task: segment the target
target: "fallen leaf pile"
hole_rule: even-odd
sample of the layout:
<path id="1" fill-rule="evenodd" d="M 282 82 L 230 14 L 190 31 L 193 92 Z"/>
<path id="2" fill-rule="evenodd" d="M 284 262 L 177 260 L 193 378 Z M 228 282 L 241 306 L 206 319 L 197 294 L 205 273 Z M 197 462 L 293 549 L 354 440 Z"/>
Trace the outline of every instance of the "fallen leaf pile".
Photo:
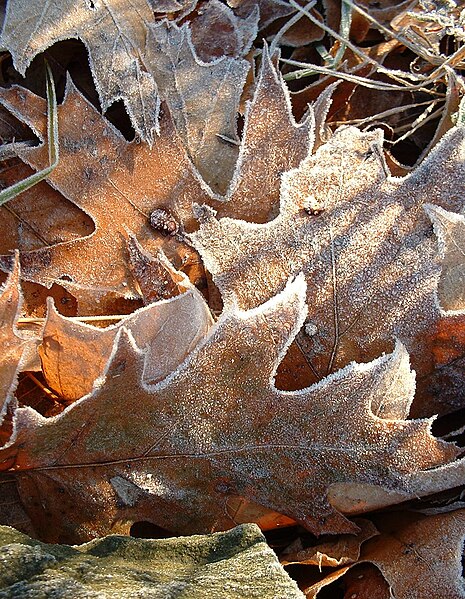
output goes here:
<path id="1" fill-rule="evenodd" d="M 86 2 L 8 1 L 1 40 L 3 46 L 0 133 L 3 143 L 1 182 L 4 188 L 49 165 L 43 58 L 51 65 L 57 87 L 59 163 L 46 180 L 0 206 L 1 329 L 0 386 L 0 521 L 44 542 L 79 543 L 114 532 L 128 535 L 142 524 L 152 533 L 189 534 L 223 531 L 248 521 L 259 524 L 294 577 L 306 596 L 375 597 L 465 597 L 461 566 L 464 539 L 465 321 L 465 151 L 464 18 L 456 3 L 301 3 L 285 0 Z"/>

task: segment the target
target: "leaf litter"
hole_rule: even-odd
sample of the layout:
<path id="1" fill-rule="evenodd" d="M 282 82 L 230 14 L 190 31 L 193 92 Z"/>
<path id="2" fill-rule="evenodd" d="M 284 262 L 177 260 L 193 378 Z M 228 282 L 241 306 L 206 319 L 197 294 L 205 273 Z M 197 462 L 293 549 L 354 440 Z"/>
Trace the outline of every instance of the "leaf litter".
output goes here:
<path id="1" fill-rule="evenodd" d="M 1 39 L 22 74 L 35 58 L 58 40 L 75 37 L 85 42 L 102 111 L 121 98 L 139 138 L 129 142 L 70 81 L 58 111 L 60 161 L 47 180 L 0 209 L 7 215 L 0 267 L 9 275 L 1 297 L 4 346 L 12 350 L 2 354 L 1 520 L 44 540 L 76 543 L 112 532 L 129 533 L 133 524 L 148 522 L 177 534 L 223 530 L 245 521 L 257 521 L 265 530 L 287 525 L 291 546 L 282 553 L 300 565 L 296 577 L 307 597 L 316 597 L 326 585 L 367 596 L 423 597 L 426 590 L 438 596 L 464 597 L 460 565 L 464 541 L 461 502 L 450 505 L 448 497 L 463 485 L 465 464 L 459 444 L 441 440 L 436 433 L 454 419 L 444 437 L 460 442 L 465 334 L 463 323 L 463 80 L 463 24 L 457 7 L 365 6 L 324 2 L 324 9 L 276 0 L 222 2 L 141 2 L 122 7 L 115 2 L 74 3 L 64 20 L 61 5 L 39 3 L 32 8 L 10 0 Z M 39 144 L 7 142 L 3 156 L 20 158 L 3 166 L 6 186 L 48 166 L 46 101 L 19 85 L 1 91 L 1 104 L 39 137 Z M 16 387 L 24 369 L 36 369 L 37 392 L 53 396 L 53 410 L 42 416 Z M 401 504 L 422 506 L 432 495 L 444 510 L 427 515 L 409 512 Z M 20 248 L 21 274 L 26 301 L 22 304 L 16 248 Z M 272 55 L 261 45 L 260 35 L 267 36 Z M 46 288 L 53 295 L 44 318 Z M 397 105 L 383 107 L 382 93 Z M 404 49 L 418 56 L 410 65 Z"/>

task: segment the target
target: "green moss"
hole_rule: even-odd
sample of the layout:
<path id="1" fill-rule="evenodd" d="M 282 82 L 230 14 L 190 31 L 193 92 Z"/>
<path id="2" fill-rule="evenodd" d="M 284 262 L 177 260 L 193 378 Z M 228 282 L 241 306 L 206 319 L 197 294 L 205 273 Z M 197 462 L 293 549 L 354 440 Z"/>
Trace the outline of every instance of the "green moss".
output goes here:
<path id="1" fill-rule="evenodd" d="M 157 540 L 137 539 L 116 535 L 98 539 L 77 547 L 41 543 L 9 527 L 0 527 L 0 598 L 20 598 L 103 597 L 150 597 L 162 599 L 208 599 L 247 599 L 291 599 L 304 597 L 282 568 L 256 525 L 245 524 L 223 533 Z"/>

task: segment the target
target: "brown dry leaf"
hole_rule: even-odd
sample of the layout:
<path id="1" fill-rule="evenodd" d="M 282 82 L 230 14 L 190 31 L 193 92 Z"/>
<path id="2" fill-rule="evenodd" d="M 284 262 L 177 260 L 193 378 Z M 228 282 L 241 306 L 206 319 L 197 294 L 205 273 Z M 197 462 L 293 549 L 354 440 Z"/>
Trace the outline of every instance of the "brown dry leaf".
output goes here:
<path id="1" fill-rule="evenodd" d="M 237 9 L 236 14 L 243 16 L 249 14 L 253 10 L 255 6 L 258 6 L 260 19 L 259 20 L 259 29 L 262 30 L 277 19 L 291 14 L 295 12 L 295 9 L 285 0 L 228 0 L 227 2 L 229 6 Z"/>
<path id="2" fill-rule="evenodd" d="M 145 248 L 155 253 L 160 246 L 180 265 L 183 257 L 192 252 L 179 236 L 165 236 L 150 226 L 150 214 L 156 208 L 166 209 L 181 226 L 191 216 L 190 193 L 195 197 L 205 197 L 200 180 L 195 174 L 167 115 L 162 119 L 160 136 L 152 149 L 146 144 L 126 141 L 84 98 L 70 83 L 64 101 L 58 108 L 59 128 L 60 162 L 49 178 L 48 182 L 94 220 L 96 230 L 88 236 L 22 254 L 22 273 L 25 278 L 49 287 L 55 282 L 60 283 L 78 299 L 80 314 L 105 313 L 105 302 L 116 296 L 138 297 L 133 278 L 126 263 L 126 246 L 127 230 L 131 230 Z M 44 139 L 46 122 L 44 100 L 21 88 L 15 87 L 2 92 L 2 102 L 35 130 L 40 138 Z M 21 158 L 38 170 L 48 163 L 47 145 L 20 151 Z"/>
<path id="3" fill-rule="evenodd" d="M 193 168 L 166 114 L 161 121 L 161 133 L 152 150 L 146 144 L 128 143 L 70 84 L 63 104 L 58 108 L 60 140 L 60 162 L 49 178 L 50 183 L 95 221 L 95 232 L 84 238 L 22 254 L 23 277 L 50 287 L 56 280 L 79 300 L 79 313 L 87 315 L 105 312 L 105 305 L 115 296 L 136 297 L 138 293 L 127 265 L 126 230 L 132 231 L 144 248 L 154 253 L 161 246 L 177 268 L 193 258 L 193 251 L 176 236 L 165 236 L 151 227 L 149 215 L 156 209 L 165 209 L 169 218 L 188 228 L 192 219 L 191 200 L 211 202 L 220 212 L 237 217 L 249 214 L 251 219 L 267 221 L 277 208 L 281 173 L 298 165 L 311 146 L 312 130 L 311 119 L 298 126 L 293 120 L 287 91 L 268 57 L 264 60 L 254 98 L 247 113 L 244 135 L 233 181 L 226 197 L 221 201 L 211 199 Z M 33 128 L 42 139 L 46 135 L 45 101 L 20 87 L 2 91 L 1 101 L 14 113 Z M 47 147 L 21 150 L 21 158 L 38 170 L 48 163 Z M 195 281 L 198 276 L 198 268 L 194 267 Z"/>
<path id="4" fill-rule="evenodd" d="M 0 206 L 0 254 L 7 254 L 18 248 L 21 253 L 68 241 L 91 234 L 94 229 L 92 219 L 44 181 L 38 184 L 7 203 Z M 2 186 L 7 187 L 31 175 L 35 171 L 20 161 L 5 166 L 0 173 L 0 179 Z"/>
<path id="5" fill-rule="evenodd" d="M 417 393 L 422 402 L 414 402 L 411 413 L 413 417 L 426 413 L 435 413 L 439 404 L 444 413 L 454 412 L 463 408 L 465 404 L 465 387 L 463 383 L 465 364 L 465 324 L 459 312 L 459 316 L 448 316 L 437 323 L 428 336 L 428 342 L 433 355 L 434 370 L 418 378 Z"/>
<path id="6" fill-rule="evenodd" d="M 465 309 L 465 219 L 463 215 L 446 211 L 439 207 L 426 204 L 425 208 L 433 223 L 435 231 L 439 241 L 440 254 L 442 258 L 442 267 L 438 290 L 439 305 L 445 310 L 461 311 Z"/>
<path id="7" fill-rule="evenodd" d="M 364 563 L 350 569 L 344 577 L 344 599 L 392 599 L 392 595 L 388 584 L 378 569 L 369 563 Z"/>
<path id="8" fill-rule="evenodd" d="M 383 404 L 388 415 L 411 401 L 413 377 L 404 348 L 398 344 L 394 352 L 366 365 L 352 364 L 309 389 L 292 393 L 277 391 L 272 382 L 277 365 L 305 316 L 305 282 L 301 275 L 279 295 L 258 308 L 245 312 L 229 306 L 206 338 L 173 373 L 155 386 L 142 383 L 146 359 L 124 327 L 118 332 L 107 368 L 94 392 L 70 405 L 60 415 L 46 419 L 28 407 L 16 409 L 12 441 L 0 450 L 1 466 L 8 478 L 14 472 L 22 499 L 40 538 L 75 542 L 112 531 L 127 531 L 133 521 L 147 520 L 171 531 L 187 533 L 229 528 L 236 522 L 227 505 L 230 497 L 241 497 L 296 520 L 317 534 L 357 532 L 357 528 L 329 503 L 326 493 L 335 484 L 371 486 L 373 502 L 377 490 L 396 501 L 421 494 L 435 472 L 455 472 L 456 447 L 430 436 L 431 420 L 412 421 L 375 415 Z"/>
<path id="9" fill-rule="evenodd" d="M 0 345 L 1 349 L 0 368 L 0 426 L 5 415 L 9 405 L 14 399 L 14 394 L 17 384 L 17 375 L 21 369 L 30 368 L 36 359 L 36 347 L 39 341 L 38 337 L 17 330 L 17 319 L 21 310 L 22 296 L 20 286 L 20 274 L 19 257 L 16 252 L 13 265 L 13 270 L 5 283 L 0 289 Z"/>
<path id="10" fill-rule="evenodd" d="M 209 62 L 222 56 L 237 57 L 244 57 L 249 51 L 257 35 L 259 15 L 259 9 L 256 4 L 252 6 L 250 13 L 242 18 L 235 15 L 233 11 L 224 4 L 218 0 L 209 0 L 199 7 L 197 16 L 190 22 L 191 36 L 197 55 L 203 62 Z"/>
<path id="11" fill-rule="evenodd" d="M 155 383 L 166 377 L 180 365 L 195 347 L 206 335 L 213 322 L 209 309 L 200 293 L 189 282 L 187 277 L 183 277 L 182 285 L 185 290 L 181 295 L 149 305 L 124 318 L 116 324 L 103 329 L 61 316 L 56 310 L 51 300 L 48 304 L 48 313 L 43 332 L 43 340 L 39 350 L 44 376 L 49 386 L 68 402 L 73 401 L 91 392 L 97 378 L 102 376 L 113 347 L 115 338 L 121 328 L 127 329 L 132 335 L 138 347 L 142 349 L 146 357 L 143 379 L 145 383 Z"/>
<path id="12" fill-rule="evenodd" d="M 427 336 L 443 316 L 437 301 L 437 290 L 441 269 L 437 241 L 431 230 L 431 223 L 423 209 L 425 200 L 454 211 L 460 211 L 463 205 L 462 189 L 465 181 L 464 152 L 464 128 L 457 127 L 450 131 L 419 167 L 403 179 L 390 177 L 382 153 L 382 133 L 378 130 L 363 133 L 352 127 L 344 127 L 296 169 L 284 175 L 281 193 L 281 211 L 277 218 L 269 223 L 257 224 L 226 218 L 218 219 L 210 207 L 197 207 L 197 214 L 201 222 L 200 230 L 190 236 L 221 292 L 226 305 L 236 302 L 243 308 L 251 308 L 265 301 L 284 286 L 287 279 L 303 269 L 308 283 L 308 315 L 305 328 L 297 340 L 306 353 L 316 378 L 320 379 L 353 360 L 368 361 L 390 349 L 395 337 L 399 338 L 411 353 L 414 367 L 421 376 L 433 369 L 431 341 Z"/>
<path id="13" fill-rule="evenodd" d="M 322 28 L 317 25 L 314 21 L 307 19 L 304 12 L 297 12 L 295 16 L 290 19 L 289 16 L 277 20 L 265 30 L 266 37 L 274 46 L 278 44 L 295 48 L 305 46 L 313 42 L 322 40 L 325 34 Z M 320 12 L 314 8 L 310 8 L 309 12 L 317 22 L 325 22 Z M 301 3 L 304 8 L 306 3 Z"/>
<path id="14" fill-rule="evenodd" d="M 128 255 L 128 265 L 133 275 L 145 305 L 147 305 L 160 300 L 169 299 L 178 295 L 187 290 L 185 275 L 175 269 L 162 252 L 155 257 L 141 247 L 137 240 L 134 236 L 129 235 L 127 241 Z"/>
<path id="15" fill-rule="evenodd" d="M 315 546 L 304 548 L 300 539 L 299 539 L 283 551 L 280 556 L 280 560 L 283 565 L 298 564 L 314 565 L 320 568 L 324 566 L 335 567 L 357 562 L 359 558 L 362 544 L 369 539 L 379 534 L 375 526 L 371 521 L 361 518 L 356 518 L 352 521 L 359 527 L 360 531 L 356 534 L 339 535 L 336 539 L 330 538 L 322 542 Z"/>
<path id="16" fill-rule="evenodd" d="M 444 412 L 452 412 L 463 408 L 465 397 L 463 381 L 465 358 L 465 323 L 463 317 L 463 311 L 465 307 L 465 256 L 464 219 L 462 215 L 447 211 L 437 206 L 425 204 L 425 209 L 432 221 L 439 244 L 439 254 L 442 259 L 440 276 L 438 286 L 438 303 L 446 318 L 440 319 L 427 335 L 427 341 L 432 353 L 434 369 L 420 377 L 418 383 L 418 396 L 421 400 L 421 411 L 419 403 L 411 413 L 416 416 L 427 411 L 433 413 L 440 404 Z"/>
<path id="17" fill-rule="evenodd" d="M 406 512 L 387 514 L 375 518 L 376 525 L 381 534 L 363 545 L 359 563 L 369 562 L 377 566 L 389 584 L 393 596 L 397 599 L 405 599 L 429 597 L 453 599 L 463 599 L 465 595 L 465 584 L 462 574 L 462 560 L 465 535 L 465 510 L 458 510 L 453 512 L 427 517 Z M 350 566 L 332 574 L 304 592 L 309 599 L 317 598 L 319 590 L 348 571 Z"/>
<path id="18" fill-rule="evenodd" d="M 121 0 L 99 0 L 89 3 L 84 0 L 61 0 L 57 2 L 38 0 L 32 4 L 23 0 L 13 0 L 7 4 L 4 26 L 0 43 L 11 52 L 15 68 L 23 75 L 35 56 L 45 50 L 57 41 L 73 38 L 80 38 L 88 49 L 91 68 L 103 111 L 116 101 L 122 99 L 130 116 L 135 129 L 142 139 L 152 143 L 154 131 L 158 129 L 159 102 L 156 84 L 141 60 L 145 45 L 148 25 L 154 21 L 153 12 L 146 0 L 133 0 L 129 3 Z"/>
<path id="19" fill-rule="evenodd" d="M 156 80 L 161 97 L 167 104 L 172 115 L 177 131 L 185 146 L 192 161 L 204 179 L 217 192 L 225 194 L 237 159 L 239 142 L 236 131 L 236 116 L 242 91 L 250 66 L 247 60 L 224 56 L 205 64 L 199 60 L 193 47 L 189 28 L 187 24 L 180 27 L 165 20 L 149 28 L 144 60 Z"/>

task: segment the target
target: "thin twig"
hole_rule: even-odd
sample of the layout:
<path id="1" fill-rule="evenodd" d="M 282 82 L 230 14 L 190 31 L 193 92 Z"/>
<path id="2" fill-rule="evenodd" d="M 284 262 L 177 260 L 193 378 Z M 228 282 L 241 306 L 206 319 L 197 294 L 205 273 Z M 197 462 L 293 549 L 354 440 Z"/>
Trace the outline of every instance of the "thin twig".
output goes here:
<path id="1" fill-rule="evenodd" d="M 349 81 L 373 89 L 384 91 L 412 91 L 417 90 L 422 91 L 431 95 L 442 95 L 435 91 L 425 87 L 425 83 L 413 84 L 406 82 L 403 86 L 386 83 L 376 82 L 366 78 L 351 74 L 333 70 L 329 68 L 316 65 L 310 63 L 306 63 L 282 58 L 281 62 L 293 66 L 302 67 L 302 70 L 292 72 L 288 73 L 283 76 L 284 80 L 288 81 L 313 75 L 318 73 Z"/>
<path id="2" fill-rule="evenodd" d="M 27 375 L 30 380 L 32 380 L 35 385 L 40 388 L 43 393 L 44 393 L 55 402 L 60 401 L 60 398 L 51 390 L 42 383 L 33 373 L 27 371 Z"/>
<path id="3" fill-rule="evenodd" d="M 366 54 L 356 46 L 329 27 L 321 22 L 303 7 L 302 7 L 294 0 L 290 0 L 290 4 L 295 8 L 307 16 L 307 18 L 331 36 L 346 46 L 356 55 L 360 57 L 365 61 L 370 63 L 375 66 L 378 72 L 383 73 L 392 78 L 401 82 L 406 78 L 410 78 L 419 81 L 422 77 L 401 71 L 395 71 L 385 68 L 377 61 Z M 352 8 L 353 6 L 352 2 L 346 1 Z"/>
<path id="4" fill-rule="evenodd" d="M 112 321 L 118 321 L 127 317 L 128 314 L 118 315 L 91 316 L 65 317 L 69 320 L 77 322 L 89 322 Z M 45 322 L 47 318 L 33 317 L 22 317 L 17 320 L 17 325 L 37 324 L 41 324 Z"/>

